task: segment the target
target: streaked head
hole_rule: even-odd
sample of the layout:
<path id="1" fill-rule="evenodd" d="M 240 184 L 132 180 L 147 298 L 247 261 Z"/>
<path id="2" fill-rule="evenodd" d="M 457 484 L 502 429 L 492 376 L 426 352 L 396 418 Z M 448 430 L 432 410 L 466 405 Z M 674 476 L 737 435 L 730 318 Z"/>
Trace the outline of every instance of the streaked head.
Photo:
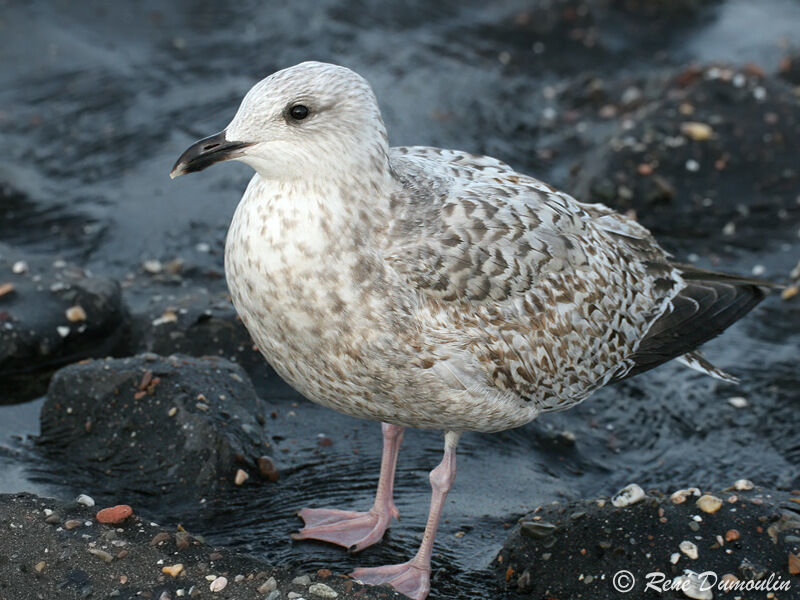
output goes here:
<path id="1" fill-rule="evenodd" d="M 279 71 L 257 83 L 245 96 L 234 118 L 223 131 L 195 143 L 184 152 L 175 164 L 170 174 L 172 178 L 188 173 L 202 170 L 211 165 L 225 160 L 236 159 L 249 165 L 265 178 L 286 179 L 328 176 L 343 169 L 375 168 L 388 163 L 388 140 L 375 96 L 366 80 L 351 70 L 337 65 L 315 62 L 306 62 Z"/>

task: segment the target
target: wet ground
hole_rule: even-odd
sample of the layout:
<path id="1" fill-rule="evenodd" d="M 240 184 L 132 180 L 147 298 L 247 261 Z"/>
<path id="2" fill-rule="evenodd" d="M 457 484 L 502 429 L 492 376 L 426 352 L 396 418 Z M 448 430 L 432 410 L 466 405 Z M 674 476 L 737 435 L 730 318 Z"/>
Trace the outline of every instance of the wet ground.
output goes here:
<path id="1" fill-rule="evenodd" d="M 0 2 L 0 240 L 22 251 L 61 258 L 122 282 L 124 297 L 133 314 L 148 314 L 157 298 L 197 293 L 223 296 L 222 251 L 226 227 L 250 172 L 231 164 L 171 183 L 167 174 L 176 157 L 191 141 L 223 128 L 251 83 L 276 69 L 308 58 L 338 62 L 362 72 L 376 88 L 393 144 L 426 144 L 489 153 L 562 188 L 634 212 L 680 260 L 784 282 L 800 257 L 800 183 L 796 163 L 800 106 L 797 84 L 780 78 L 781 62 L 800 48 L 800 4 L 791 0 L 692 2 L 629 1 L 452 3 L 300 2 L 271 7 L 259 2 L 124 3 Z M 742 476 L 770 489 L 800 488 L 800 304 L 776 294 L 704 350 L 711 359 L 743 380 L 737 388 L 671 365 L 602 391 L 580 407 L 507 433 L 465 436 L 459 448 L 459 478 L 450 496 L 434 560 L 433 598 L 496 597 L 491 565 L 515 519 L 545 502 L 610 495 L 630 482 L 667 491 L 690 485 L 721 489 Z M 287 534 L 300 524 L 293 514 L 301 506 L 367 507 L 371 501 L 381 453 L 379 427 L 312 406 L 265 369 L 251 372 L 259 395 L 277 414 L 266 425 L 282 477 L 275 485 L 235 487 L 227 496 L 200 504 L 167 504 L 147 493 L 118 498 L 119 479 L 101 480 L 42 458 L 28 437 L 37 434 L 40 400 L 9 404 L 13 394 L 0 382 L 0 493 L 23 491 L 68 498 L 85 491 L 105 503 L 125 502 L 162 523 L 180 522 L 215 543 L 247 551 L 273 564 L 347 572 L 354 566 L 404 560 L 414 551 L 424 523 L 429 493 L 427 473 L 441 458 L 441 436 L 434 432 L 408 432 L 398 468 L 397 503 L 403 518 L 382 543 L 355 557 L 319 544 L 290 542 Z M 691 139 L 671 146 L 684 121 L 700 121 L 714 128 L 713 147 Z M 172 277 L 142 267 L 152 260 L 179 265 Z M 738 409 L 727 400 L 743 396 L 748 404 Z"/>

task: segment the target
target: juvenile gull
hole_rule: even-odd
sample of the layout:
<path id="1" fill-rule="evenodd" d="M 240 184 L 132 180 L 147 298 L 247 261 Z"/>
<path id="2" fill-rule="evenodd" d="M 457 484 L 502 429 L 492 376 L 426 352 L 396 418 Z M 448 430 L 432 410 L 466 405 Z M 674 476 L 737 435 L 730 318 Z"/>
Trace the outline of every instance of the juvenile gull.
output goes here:
<path id="1" fill-rule="evenodd" d="M 431 473 L 432 501 L 422 543 L 415 557 L 400 565 L 356 570 L 352 576 L 367 583 L 388 583 L 411 598 L 424 599 L 429 591 L 430 557 L 442 507 L 455 476 L 455 448 L 462 431 L 501 431 L 528 423 L 542 413 L 570 408 L 604 385 L 621 380 L 676 358 L 712 376 L 729 378 L 694 351 L 752 309 L 765 296 L 759 282 L 672 263 L 646 228 L 600 204 L 586 204 L 493 158 L 431 147 L 390 147 L 374 92 L 363 78 L 344 67 L 308 61 L 276 73 L 253 86 L 226 130 L 193 144 L 176 162 L 171 177 L 200 170 L 219 161 L 238 159 L 256 170 L 236 210 L 226 240 L 225 270 L 234 306 L 264 356 L 280 375 L 308 399 L 350 415 L 383 422 L 384 449 L 375 505 L 366 513 L 324 509 L 302 509 L 305 526 L 294 538 L 325 540 L 358 551 L 380 540 L 397 510 L 391 498 L 395 466 L 405 426 L 445 430 L 444 459 Z"/>

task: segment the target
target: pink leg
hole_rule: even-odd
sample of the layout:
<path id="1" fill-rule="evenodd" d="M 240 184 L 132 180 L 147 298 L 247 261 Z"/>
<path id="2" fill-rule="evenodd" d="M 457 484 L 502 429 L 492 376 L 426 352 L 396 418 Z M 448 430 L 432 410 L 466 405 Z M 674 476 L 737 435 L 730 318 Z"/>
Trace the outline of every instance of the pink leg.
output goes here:
<path id="1" fill-rule="evenodd" d="M 352 577 L 366 584 L 377 585 L 387 583 L 403 594 L 415 600 L 425 600 L 430 589 L 430 562 L 434 540 L 446 496 L 453 484 L 456 473 L 456 455 L 455 450 L 460 434 L 448 431 L 445 435 L 445 449 L 442 461 L 429 475 L 432 488 L 432 499 L 428 518 L 422 542 L 416 556 L 409 561 L 401 564 L 374 568 L 361 568 L 351 573 Z"/>
<path id="2" fill-rule="evenodd" d="M 305 527 L 290 537 L 296 540 L 312 539 L 328 542 L 346 547 L 352 552 L 357 552 L 381 540 L 392 518 L 399 519 L 399 513 L 393 502 L 393 485 L 398 455 L 404 432 L 404 427 L 382 423 L 382 429 L 384 442 L 380 475 L 374 506 L 367 513 L 328 509 L 303 509 L 297 514 L 303 519 Z"/>

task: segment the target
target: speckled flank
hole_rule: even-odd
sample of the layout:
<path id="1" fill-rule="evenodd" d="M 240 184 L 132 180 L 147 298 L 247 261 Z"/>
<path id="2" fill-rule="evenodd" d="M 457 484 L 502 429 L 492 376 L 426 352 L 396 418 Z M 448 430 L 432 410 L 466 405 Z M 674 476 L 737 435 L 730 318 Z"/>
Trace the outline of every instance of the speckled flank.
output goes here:
<path id="1" fill-rule="evenodd" d="M 390 148 L 374 95 L 361 77 L 341 67 L 306 62 L 269 78 L 251 90 L 228 130 L 230 139 L 271 142 L 255 144 L 242 159 L 257 169 L 231 223 L 226 249 L 226 272 L 235 307 L 265 357 L 282 377 L 311 400 L 355 416 L 421 428 L 494 431 L 525 424 L 542 412 L 568 408 L 633 367 L 632 356 L 654 321 L 671 308 L 671 302 L 686 284 L 646 229 L 604 206 L 584 204 L 491 158 L 425 147 Z M 311 108 L 316 121 L 288 124 L 283 114 L 297 92 Z"/>

